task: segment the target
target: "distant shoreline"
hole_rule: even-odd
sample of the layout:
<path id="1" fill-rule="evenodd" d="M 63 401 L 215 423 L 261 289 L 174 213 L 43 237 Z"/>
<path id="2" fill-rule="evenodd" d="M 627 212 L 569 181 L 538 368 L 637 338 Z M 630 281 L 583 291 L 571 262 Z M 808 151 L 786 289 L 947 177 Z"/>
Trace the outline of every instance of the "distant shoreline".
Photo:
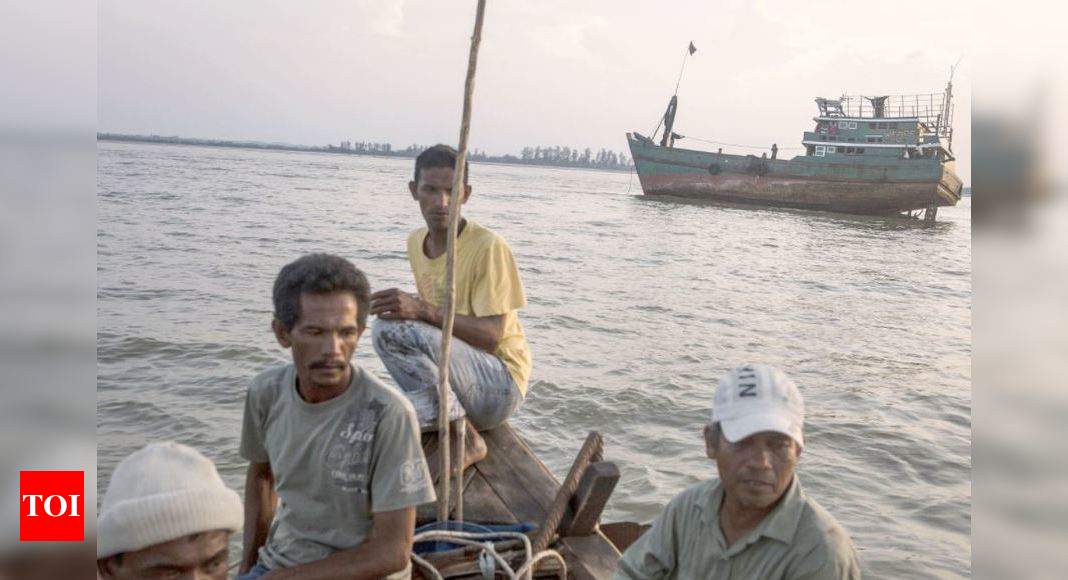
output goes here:
<path id="1" fill-rule="evenodd" d="M 141 135 L 110 133 L 97 133 L 97 141 L 128 142 L 245 149 L 325 153 L 344 155 L 403 158 L 415 158 L 422 149 L 413 146 L 402 150 L 385 149 L 373 150 L 359 150 L 331 145 L 321 146 L 312 146 L 251 141 L 190 138 L 175 136 Z M 469 153 L 468 157 L 471 163 L 483 163 L 551 167 L 570 169 L 627 172 L 633 171 L 633 165 L 594 165 L 579 163 L 524 159 L 513 155 L 491 156 Z"/>

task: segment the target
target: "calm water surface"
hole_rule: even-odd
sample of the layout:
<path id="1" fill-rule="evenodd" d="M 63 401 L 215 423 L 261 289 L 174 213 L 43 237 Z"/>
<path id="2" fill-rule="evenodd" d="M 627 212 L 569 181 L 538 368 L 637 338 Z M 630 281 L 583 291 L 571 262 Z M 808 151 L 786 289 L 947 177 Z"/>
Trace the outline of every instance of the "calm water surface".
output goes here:
<path id="1" fill-rule="evenodd" d="M 928 228 L 902 220 L 653 200 L 641 197 L 637 179 L 625 173 L 495 165 L 472 165 L 473 193 L 464 214 L 496 230 L 511 242 L 530 302 L 521 315 L 536 361 L 529 396 L 513 420 L 551 470 L 562 478 L 588 430 L 600 430 L 623 475 L 604 519 L 650 521 L 673 495 L 716 471 L 703 452 L 699 429 L 708 418 L 716 378 L 743 361 L 766 362 L 783 367 L 800 386 L 808 408 L 805 451 L 798 468 L 804 488 L 851 531 L 866 574 L 873 577 L 970 576 L 971 200 L 940 210 L 938 225 Z M 101 492 L 117 461 L 148 441 L 175 438 L 215 458 L 228 485 L 242 490 L 245 464 L 237 452 L 244 392 L 252 375 L 288 357 L 269 333 L 271 283 L 280 266 L 309 251 L 328 251 L 348 257 L 367 273 L 373 288 L 414 288 L 405 253 L 405 237 L 422 219 L 406 188 L 412 160 L 300 153 L 100 142 L 98 148 L 98 446 Z M 357 362 L 389 380 L 366 340 L 358 349 Z"/>

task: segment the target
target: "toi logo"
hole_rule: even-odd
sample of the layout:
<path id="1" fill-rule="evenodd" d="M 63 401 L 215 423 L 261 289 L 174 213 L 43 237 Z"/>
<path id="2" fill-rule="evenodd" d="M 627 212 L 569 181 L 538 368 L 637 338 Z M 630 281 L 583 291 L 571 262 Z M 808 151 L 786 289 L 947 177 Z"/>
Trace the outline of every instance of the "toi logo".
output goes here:
<path id="1" fill-rule="evenodd" d="M 84 541 L 84 471 L 20 471 L 20 541 Z"/>

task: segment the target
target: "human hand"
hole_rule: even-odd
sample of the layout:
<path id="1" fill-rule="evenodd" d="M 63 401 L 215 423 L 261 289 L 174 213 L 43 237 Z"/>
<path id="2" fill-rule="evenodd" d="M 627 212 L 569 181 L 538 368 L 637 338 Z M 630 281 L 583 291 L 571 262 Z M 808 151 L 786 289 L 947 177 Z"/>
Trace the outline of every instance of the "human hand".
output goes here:
<path id="1" fill-rule="evenodd" d="M 413 320 L 423 320 L 427 311 L 428 304 L 417 296 L 407 293 L 396 288 L 392 288 L 376 292 L 371 295 L 371 306 L 370 313 L 384 319 Z"/>

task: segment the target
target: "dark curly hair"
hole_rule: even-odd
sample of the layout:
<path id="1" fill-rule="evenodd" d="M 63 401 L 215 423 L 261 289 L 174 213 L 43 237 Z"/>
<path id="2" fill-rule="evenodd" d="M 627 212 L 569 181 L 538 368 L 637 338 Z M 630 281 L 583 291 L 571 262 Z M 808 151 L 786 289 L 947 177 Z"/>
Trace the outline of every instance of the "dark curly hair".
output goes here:
<path id="1" fill-rule="evenodd" d="M 370 287 L 366 276 L 349 261 L 338 256 L 324 253 L 316 253 L 303 256 L 283 267 L 276 278 L 273 288 L 274 317 L 280 322 L 287 331 L 292 330 L 300 316 L 300 298 L 303 293 L 323 294 L 341 291 L 351 292 L 356 300 L 358 325 L 361 330 L 365 328 L 369 307 Z"/>

